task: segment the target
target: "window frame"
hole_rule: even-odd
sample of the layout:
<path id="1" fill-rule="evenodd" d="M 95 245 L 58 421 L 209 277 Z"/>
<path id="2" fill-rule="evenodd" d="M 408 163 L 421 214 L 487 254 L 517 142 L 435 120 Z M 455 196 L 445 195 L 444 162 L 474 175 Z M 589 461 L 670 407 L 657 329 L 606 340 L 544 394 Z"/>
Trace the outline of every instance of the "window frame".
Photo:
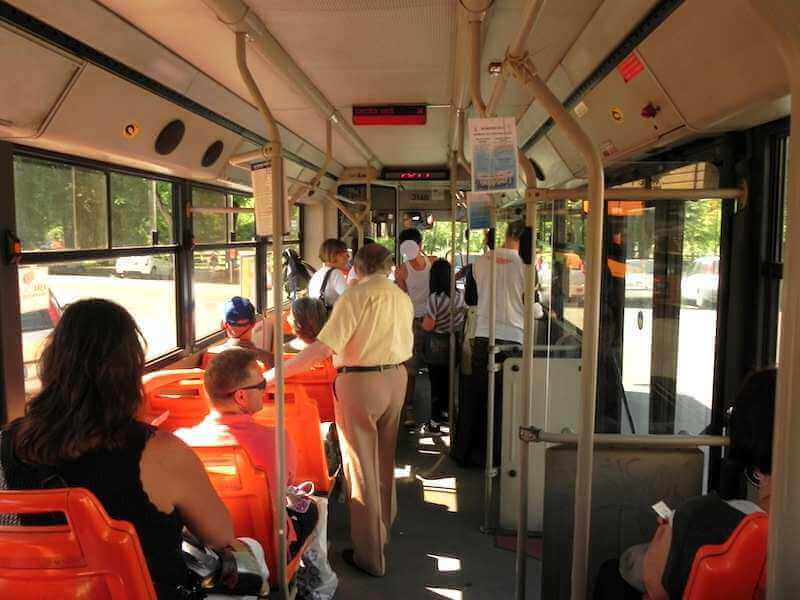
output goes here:
<path id="1" fill-rule="evenodd" d="M 94 170 L 103 173 L 105 178 L 107 243 L 105 248 L 91 249 L 63 249 L 55 250 L 23 251 L 17 266 L 41 265 L 55 263 L 81 262 L 91 260 L 110 260 L 133 256 L 168 255 L 172 257 L 174 268 L 176 324 L 176 346 L 164 353 L 154 357 L 147 362 L 147 370 L 155 370 L 186 355 L 186 343 L 180 323 L 183 319 L 182 293 L 180 282 L 180 234 L 182 223 L 182 180 L 178 178 L 85 158 L 16 145 L 12 145 L 11 158 L 12 168 L 16 156 L 51 162 L 70 167 Z M 173 244 L 140 246 L 113 247 L 111 173 L 169 183 L 172 188 Z M 16 197 L 13 197 L 11 210 L 16 214 Z"/>
<path id="2" fill-rule="evenodd" d="M 273 247 L 272 236 L 259 236 L 256 232 L 253 240 L 237 241 L 231 240 L 233 225 L 232 215 L 228 214 L 225 219 L 226 225 L 226 242 L 194 243 L 193 215 L 189 218 L 190 226 L 191 265 L 193 270 L 195 252 L 253 248 L 256 255 L 256 296 L 253 300 L 257 311 L 262 312 L 269 307 L 269 292 L 265 284 L 262 289 L 260 282 L 267 282 L 267 271 L 271 271 L 272 266 L 267 261 L 267 256 Z M 194 189 L 201 189 L 225 194 L 225 208 L 233 208 L 233 196 L 252 196 L 252 194 L 231 188 L 190 181 L 188 182 L 190 207 Z M 283 236 L 283 245 L 296 244 L 302 257 L 304 218 L 304 207 L 300 202 L 290 206 L 289 209 L 298 208 L 298 227 L 297 236 L 292 238 L 290 233 Z M 197 352 L 224 338 L 224 331 L 220 329 L 199 338 L 194 333 L 192 343 L 192 353 Z M 193 328 L 194 332 L 194 314 L 192 314 Z M 192 287 L 195 281 L 191 278 Z"/>

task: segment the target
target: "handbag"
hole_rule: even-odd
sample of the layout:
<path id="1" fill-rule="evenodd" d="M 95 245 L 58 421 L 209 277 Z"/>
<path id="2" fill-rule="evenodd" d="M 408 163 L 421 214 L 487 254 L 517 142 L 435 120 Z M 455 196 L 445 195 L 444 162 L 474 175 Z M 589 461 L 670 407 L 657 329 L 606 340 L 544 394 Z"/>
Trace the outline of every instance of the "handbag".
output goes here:
<path id="1" fill-rule="evenodd" d="M 445 333 L 427 332 L 424 340 L 423 359 L 426 364 L 437 366 L 441 366 L 449 364 L 450 339 L 450 333 Z"/>
<path id="2" fill-rule="evenodd" d="M 181 591 L 184 598 L 190 599 L 203 598 L 207 592 L 237 595 L 260 595 L 264 583 L 270 575 L 265 570 L 266 565 L 261 563 L 247 544 L 241 540 L 235 540 L 232 545 L 220 551 L 215 551 L 206 547 L 185 528 L 182 535 L 181 549 L 185 564 L 192 575 L 192 584 Z"/>

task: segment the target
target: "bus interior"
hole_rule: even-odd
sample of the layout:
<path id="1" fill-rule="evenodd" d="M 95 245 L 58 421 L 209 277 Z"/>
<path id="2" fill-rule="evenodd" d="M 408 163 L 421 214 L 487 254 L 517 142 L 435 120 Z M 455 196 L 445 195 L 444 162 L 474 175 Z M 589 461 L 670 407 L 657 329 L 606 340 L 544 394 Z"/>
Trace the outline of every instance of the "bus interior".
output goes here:
<path id="1" fill-rule="evenodd" d="M 766 586 L 768 599 L 790 599 L 800 584 L 800 479 L 800 411 L 793 410 L 800 366 L 800 159 L 789 145 L 800 121 L 800 2 L 788 0 L 0 0 L 0 351 L 0 423 L 18 418 L 40 386 L 36 366 L 42 346 L 68 304 L 90 296 L 114 300 L 133 314 L 146 343 L 148 373 L 202 369 L 206 349 L 221 342 L 219 307 L 234 294 L 249 297 L 265 318 L 256 335 L 282 365 L 288 296 L 281 256 L 289 248 L 317 269 L 321 242 L 338 237 L 355 250 L 368 238 L 388 248 L 402 264 L 398 234 L 409 226 L 422 231 L 424 253 L 451 261 L 457 273 L 486 251 L 485 227 L 469 228 L 471 192 L 482 189 L 471 129 L 485 119 L 504 116 L 517 136 L 505 151 L 516 170 L 516 185 L 488 196 L 497 241 L 512 220 L 533 227 L 533 258 L 526 274 L 545 316 L 526 313 L 525 344 L 504 354 L 499 456 L 490 437 L 485 468 L 461 468 L 449 456 L 456 412 L 470 381 L 469 364 L 450 356 L 450 422 L 432 437 L 402 428 L 395 472 L 400 510 L 389 550 L 389 573 L 379 580 L 355 573 L 335 555 L 348 541 L 347 511 L 340 482 L 330 488 L 328 533 L 339 598 L 529 599 L 590 598 L 599 565 L 632 544 L 649 540 L 657 526 L 650 505 L 665 498 L 669 505 L 725 486 L 725 417 L 743 377 L 755 368 L 778 364 L 778 388 Z M 277 598 L 296 594 L 279 559 Z M 430 383 L 423 375 L 416 391 L 423 414 Z M 275 417 L 282 435 L 293 432 L 281 407 Z M 279 377 L 276 405 L 292 391 Z"/>

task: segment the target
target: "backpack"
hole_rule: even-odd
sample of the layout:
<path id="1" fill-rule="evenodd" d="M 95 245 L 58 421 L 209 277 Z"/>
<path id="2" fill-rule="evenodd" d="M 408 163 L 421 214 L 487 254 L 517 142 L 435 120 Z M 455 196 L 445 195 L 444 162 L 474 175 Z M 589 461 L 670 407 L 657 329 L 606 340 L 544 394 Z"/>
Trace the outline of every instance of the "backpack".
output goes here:
<path id="1" fill-rule="evenodd" d="M 288 247 L 283 253 L 284 286 L 289 299 L 293 301 L 297 298 L 298 292 L 303 291 L 308 289 L 308 285 L 312 274 L 315 270 L 308 263 L 304 262 L 294 249 Z"/>

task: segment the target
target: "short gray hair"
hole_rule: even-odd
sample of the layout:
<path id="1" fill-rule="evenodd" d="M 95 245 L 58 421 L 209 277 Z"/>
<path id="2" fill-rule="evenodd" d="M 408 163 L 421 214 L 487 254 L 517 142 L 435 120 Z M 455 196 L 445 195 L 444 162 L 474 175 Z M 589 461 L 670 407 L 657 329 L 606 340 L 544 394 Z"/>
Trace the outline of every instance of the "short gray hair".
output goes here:
<path id="1" fill-rule="evenodd" d="M 364 246 L 355 254 L 354 265 L 356 272 L 359 276 L 367 276 L 379 273 L 384 275 L 389 273 L 393 264 L 392 255 L 388 250 L 379 244 L 373 243 Z"/>

